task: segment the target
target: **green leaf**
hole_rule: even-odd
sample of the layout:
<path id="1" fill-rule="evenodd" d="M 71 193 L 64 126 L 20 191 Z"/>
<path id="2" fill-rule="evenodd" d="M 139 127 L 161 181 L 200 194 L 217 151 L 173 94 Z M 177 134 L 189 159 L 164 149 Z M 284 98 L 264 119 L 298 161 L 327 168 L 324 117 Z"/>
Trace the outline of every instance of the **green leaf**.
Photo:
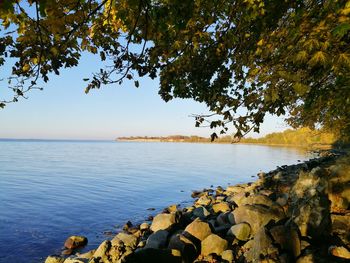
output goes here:
<path id="1" fill-rule="evenodd" d="M 338 25 L 332 32 L 334 36 L 336 36 L 340 38 L 341 38 L 347 34 L 350 29 L 350 24 L 348 23 L 344 23 L 339 25 Z"/>

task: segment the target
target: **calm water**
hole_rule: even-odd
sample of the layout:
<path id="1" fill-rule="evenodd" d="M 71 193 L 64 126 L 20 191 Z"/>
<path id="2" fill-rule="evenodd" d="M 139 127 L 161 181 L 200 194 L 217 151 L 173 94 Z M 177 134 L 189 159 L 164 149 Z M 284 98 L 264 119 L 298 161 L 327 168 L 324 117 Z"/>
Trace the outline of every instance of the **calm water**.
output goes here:
<path id="1" fill-rule="evenodd" d="M 72 234 L 86 235 L 89 240 L 88 250 L 107 238 L 105 231 L 117 231 L 128 220 L 140 222 L 150 215 L 173 203 L 181 203 L 185 205 L 190 199 L 191 190 L 207 187 L 251 181 L 259 171 L 268 171 L 279 165 L 295 163 L 308 157 L 299 149 L 248 145 L 189 144 L 179 143 L 96 142 L 77 141 L 0 141 L 0 262 L 42 262 L 48 254 L 59 253 L 65 239 Z M 150 211 L 146 208 L 155 208 L 155 211 Z"/>

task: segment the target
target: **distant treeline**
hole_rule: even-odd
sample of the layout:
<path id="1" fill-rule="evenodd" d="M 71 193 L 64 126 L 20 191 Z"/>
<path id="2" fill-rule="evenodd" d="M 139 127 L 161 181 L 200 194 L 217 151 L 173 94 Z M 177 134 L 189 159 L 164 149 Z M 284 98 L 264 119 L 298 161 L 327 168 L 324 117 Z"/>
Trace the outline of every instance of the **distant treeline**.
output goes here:
<path id="1" fill-rule="evenodd" d="M 306 146 L 321 145 L 329 145 L 333 144 L 336 140 L 336 136 L 334 134 L 326 132 L 319 130 L 312 130 L 308 128 L 295 129 L 297 130 L 289 129 L 282 132 L 278 132 L 269 134 L 261 138 L 242 138 L 241 143 L 269 144 L 288 145 Z"/>
<path id="2" fill-rule="evenodd" d="M 297 130 L 290 129 L 280 132 L 272 133 L 260 138 L 243 138 L 238 142 L 243 143 L 263 144 L 278 145 L 285 145 L 306 146 L 329 145 L 333 144 L 336 140 L 336 136 L 330 133 L 324 132 L 320 130 L 312 130 L 308 128 L 295 129 Z M 203 143 L 210 143 L 212 139 L 199 136 L 194 136 L 174 135 L 172 136 L 159 137 L 151 136 L 143 136 L 121 137 L 117 138 L 118 141 L 136 141 L 171 142 L 180 142 Z M 223 136 L 216 139 L 214 143 L 233 143 L 238 141 L 232 136 L 226 135 L 228 136 Z"/>

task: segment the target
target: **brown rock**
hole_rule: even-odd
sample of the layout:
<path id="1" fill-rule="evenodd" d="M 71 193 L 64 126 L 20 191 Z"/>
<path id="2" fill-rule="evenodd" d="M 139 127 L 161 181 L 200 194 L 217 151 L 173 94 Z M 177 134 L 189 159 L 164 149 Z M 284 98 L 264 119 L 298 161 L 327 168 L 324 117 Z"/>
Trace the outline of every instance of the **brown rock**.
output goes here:
<path id="1" fill-rule="evenodd" d="M 348 259 L 350 260 L 350 251 L 346 248 L 344 246 L 338 247 L 340 246 L 331 246 L 329 249 L 329 253 L 334 256 L 339 258 Z"/>
<path id="2" fill-rule="evenodd" d="M 217 235 L 213 234 L 211 234 L 204 239 L 201 244 L 201 254 L 205 256 L 206 256 L 213 253 L 219 255 L 224 251 L 227 249 L 228 243 L 225 239 L 223 239 Z"/>
<path id="3" fill-rule="evenodd" d="M 153 221 L 150 228 L 153 232 L 155 232 L 159 230 L 166 230 L 170 229 L 173 225 L 177 223 L 176 214 L 174 213 L 167 214 L 163 213 L 162 214 L 158 214 L 158 215 L 154 217 Z"/>
<path id="4" fill-rule="evenodd" d="M 87 238 L 83 236 L 71 236 L 65 241 L 64 246 L 69 249 L 74 249 L 85 246 L 88 242 Z"/>
<path id="5" fill-rule="evenodd" d="M 211 230 L 209 224 L 200 220 L 195 220 L 185 228 L 185 231 L 196 238 L 201 241 L 211 234 Z"/>
<path id="6" fill-rule="evenodd" d="M 237 224 L 245 222 L 251 226 L 253 236 L 262 226 L 264 226 L 272 220 L 278 221 L 286 217 L 285 216 L 283 209 L 270 208 L 262 205 L 254 205 L 244 205 L 237 208 L 233 211 L 234 218 L 236 223 Z"/>
<path id="7" fill-rule="evenodd" d="M 221 203 L 217 203 L 212 205 L 212 210 L 213 208 L 214 213 L 225 212 L 229 211 L 231 210 L 229 204 L 226 202 L 219 202 Z"/>

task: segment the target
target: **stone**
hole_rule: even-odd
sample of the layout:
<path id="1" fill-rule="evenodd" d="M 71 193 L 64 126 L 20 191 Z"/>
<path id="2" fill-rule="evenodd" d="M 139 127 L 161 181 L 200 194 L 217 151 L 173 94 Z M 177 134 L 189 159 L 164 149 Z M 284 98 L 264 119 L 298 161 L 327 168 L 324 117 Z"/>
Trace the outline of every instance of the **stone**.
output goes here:
<path id="1" fill-rule="evenodd" d="M 195 217 L 198 217 L 203 220 L 203 219 L 207 218 L 210 214 L 206 208 L 202 206 L 200 206 L 196 208 L 192 212 Z"/>
<path id="2" fill-rule="evenodd" d="M 244 205 L 237 208 L 233 211 L 234 219 L 237 224 L 245 222 L 251 226 L 253 236 L 261 227 L 266 225 L 272 220 L 276 221 L 276 222 L 286 217 L 285 216 L 283 209 L 270 208 L 262 205 L 255 204 L 253 205 Z"/>
<path id="3" fill-rule="evenodd" d="M 119 233 L 113 238 L 111 242 L 112 246 L 118 245 L 121 241 L 125 246 L 129 247 L 134 248 L 137 246 L 137 241 L 138 241 L 137 237 L 131 234 L 121 233 L 123 232 Z"/>
<path id="4" fill-rule="evenodd" d="M 212 205 L 212 210 L 213 208 L 214 213 L 226 212 L 231 210 L 231 209 L 228 203 L 226 202 L 219 202 L 221 203 L 217 203 Z"/>
<path id="5" fill-rule="evenodd" d="M 131 254 L 126 257 L 125 258 L 123 262 L 128 263 L 153 262 L 151 263 L 182 263 L 182 260 L 180 254 L 179 256 L 179 251 L 168 249 L 158 249 L 148 248 L 144 248 L 138 250 Z"/>
<path id="6" fill-rule="evenodd" d="M 236 194 L 242 192 L 244 192 L 245 189 L 241 186 L 239 185 L 235 185 L 233 186 L 229 186 L 226 188 L 226 192 L 230 194 Z"/>
<path id="7" fill-rule="evenodd" d="M 230 203 L 234 203 L 237 206 L 241 206 L 245 201 L 246 197 L 247 197 L 245 192 L 242 192 L 235 194 L 227 197 L 226 201 Z"/>
<path id="8" fill-rule="evenodd" d="M 181 252 L 182 257 L 184 258 L 185 262 L 193 262 L 196 257 L 197 257 L 199 253 L 198 249 L 194 243 L 183 235 L 181 234 L 176 234 L 171 237 L 168 247 L 170 249 L 175 249 Z"/>
<path id="9" fill-rule="evenodd" d="M 211 204 L 213 200 L 208 196 L 204 195 L 202 196 L 196 201 L 196 205 L 201 206 L 207 206 Z"/>
<path id="10" fill-rule="evenodd" d="M 249 239 L 251 231 L 251 228 L 249 224 L 244 222 L 232 226 L 228 231 L 227 234 L 229 236 L 233 236 L 237 239 L 241 241 L 246 241 Z"/>
<path id="11" fill-rule="evenodd" d="M 139 228 L 141 231 L 144 231 L 149 229 L 150 227 L 150 225 L 146 222 L 145 222 L 141 224 Z"/>
<path id="12" fill-rule="evenodd" d="M 229 223 L 232 225 L 236 224 L 235 217 L 234 218 L 234 213 L 232 212 L 228 214 L 227 218 Z"/>
<path id="13" fill-rule="evenodd" d="M 177 214 L 173 213 L 167 214 L 163 213 L 161 214 L 157 214 L 159 215 L 155 216 L 152 222 L 150 229 L 154 232 L 158 231 L 159 230 L 168 230 L 172 228 L 177 222 L 176 215 Z"/>
<path id="14" fill-rule="evenodd" d="M 95 250 L 90 250 L 90 251 L 80 254 L 81 253 L 77 253 L 77 256 L 80 258 L 84 258 L 88 259 L 92 258 L 92 257 L 95 252 Z"/>
<path id="15" fill-rule="evenodd" d="M 211 234 L 205 238 L 201 243 L 201 255 L 208 256 L 206 255 L 213 254 L 213 253 L 219 255 L 224 251 L 226 250 L 228 246 L 228 242 L 226 240 L 215 234 Z"/>
<path id="16" fill-rule="evenodd" d="M 217 216 L 216 221 L 219 226 L 221 225 L 225 225 L 229 223 L 228 217 L 230 213 L 231 212 L 227 212 L 225 213 L 221 213 Z"/>
<path id="17" fill-rule="evenodd" d="M 151 234 L 147 239 L 145 248 L 152 248 L 156 249 L 163 248 L 167 246 L 167 240 L 169 233 L 168 231 L 164 230 L 158 230 L 158 231 Z"/>
<path id="18" fill-rule="evenodd" d="M 203 240 L 212 233 L 210 228 L 209 224 L 200 220 L 195 220 L 185 228 L 185 232 L 189 233 L 192 236 L 196 238 L 201 241 Z"/>
<path id="19" fill-rule="evenodd" d="M 275 202 L 271 200 L 268 196 L 260 194 L 254 194 L 256 195 L 251 195 L 246 198 L 243 201 L 242 199 L 241 205 L 249 204 L 250 205 L 258 204 L 268 206 L 270 207 L 276 204 Z"/>
<path id="20" fill-rule="evenodd" d="M 221 255 L 222 260 L 225 260 L 229 262 L 229 263 L 234 262 L 234 254 L 232 250 L 226 250 L 222 252 Z"/>
<path id="21" fill-rule="evenodd" d="M 78 257 L 72 256 L 67 258 L 66 258 L 64 262 L 65 263 L 88 263 L 89 260 L 85 258 L 80 258 Z"/>
<path id="22" fill-rule="evenodd" d="M 279 252 L 277 248 L 273 245 L 273 241 L 272 240 L 267 233 L 266 229 L 262 226 L 257 232 L 250 244 L 249 246 L 250 246 L 249 250 L 245 253 L 244 254 L 245 257 L 248 262 L 262 262 L 261 260 L 265 258 L 269 258 L 270 262 L 275 262 L 271 260 L 278 258 L 277 257 Z"/>
<path id="23" fill-rule="evenodd" d="M 350 260 L 350 251 L 346 248 L 343 246 L 331 246 L 329 249 L 329 253 L 334 256 L 339 258 L 346 259 Z"/>
<path id="24" fill-rule="evenodd" d="M 165 209 L 170 213 L 173 213 L 177 211 L 177 206 L 178 205 L 174 204 L 172 205 L 171 205 Z"/>
<path id="25" fill-rule="evenodd" d="M 332 214 L 331 217 L 331 224 L 332 224 L 331 228 L 331 232 L 333 235 L 337 235 L 345 244 L 349 244 L 350 242 L 350 234 L 349 236 L 350 230 L 350 213 L 342 215 L 338 215 Z"/>
<path id="26" fill-rule="evenodd" d="M 45 263 L 63 263 L 65 259 L 57 255 L 51 255 L 46 258 Z"/>
<path id="27" fill-rule="evenodd" d="M 108 253 L 111 247 L 111 242 L 108 240 L 104 240 L 96 250 L 92 257 L 92 259 L 88 262 L 94 262 L 96 258 L 103 262 L 106 261 L 108 261 Z"/>
<path id="28" fill-rule="evenodd" d="M 88 239 L 86 237 L 82 236 L 71 236 L 65 241 L 64 246 L 69 249 L 74 249 L 85 246 L 88 242 Z"/>
<path id="29" fill-rule="evenodd" d="M 328 235 L 331 225 L 329 206 L 329 201 L 327 197 L 323 195 L 315 195 L 307 199 L 300 200 L 299 203 L 294 206 L 293 213 L 294 216 L 293 221 L 299 228 L 300 232 L 302 236 L 308 236 L 314 238 L 319 238 L 323 235 Z"/>
<path id="30" fill-rule="evenodd" d="M 276 244 L 280 245 L 281 249 L 289 251 L 296 259 L 301 253 L 301 243 L 298 232 L 297 232 L 295 228 L 290 227 L 287 227 L 283 225 L 278 225 L 280 226 L 275 226 L 270 229 L 270 233 L 272 237 Z"/>

